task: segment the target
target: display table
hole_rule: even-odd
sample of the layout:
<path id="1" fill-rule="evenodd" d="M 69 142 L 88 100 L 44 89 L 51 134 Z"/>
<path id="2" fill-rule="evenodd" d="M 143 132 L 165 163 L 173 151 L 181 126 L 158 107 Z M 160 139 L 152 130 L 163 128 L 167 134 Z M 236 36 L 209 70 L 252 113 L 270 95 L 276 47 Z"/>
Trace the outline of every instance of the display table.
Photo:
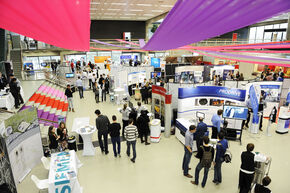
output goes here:
<path id="1" fill-rule="evenodd" d="M 7 93 L 7 94 L 0 96 L 0 108 L 7 108 L 7 110 L 11 111 L 14 107 L 15 103 L 14 102 L 14 98 L 11 93 Z"/>
<path id="2" fill-rule="evenodd" d="M 75 118 L 73 122 L 72 129 L 73 133 L 74 132 L 78 131 L 76 130 L 82 127 L 84 127 L 90 124 L 90 117 L 78 117 L 80 118 Z"/>
<path id="3" fill-rule="evenodd" d="M 78 193 L 82 193 L 82 189 L 79 183 L 77 178 L 78 170 L 82 165 L 79 160 L 75 152 L 76 151 L 68 151 L 70 152 L 65 152 L 55 153 L 51 155 L 51 157 L 49 175 L 48 184 L 49 182 L 48 193 L 65 192 Z"/>
<path id="4" fill-rule="evenodd" d="M 185 144 L 185 134 L 187 130 L 188 130 L 191 125 L 197 125 L 195 120 L 192 120 L 184 118 L 178 118 L 180 119 L 176 119 L 176 128 L 177 128 L 175 132 L 175 135 L 179 141 L 183 144 Z M 193 142 L 193 151 L 197 151 L 197 147 L 195 139 Z"/>
<path id="5" fill-rule="evenodd" d="M 83 140 L 83 156 L 94 156 L 95 154 L 95 149 L 92 142 L 92 136 L 93 134 L 96 130 L 96 128 L 92 126 L 87 125 L 87 126 L 82 127 L 77 129 L 76 132 L 81 135 L 81 136 Z"/>
<path id="6" fill-rule="evenodd" d="M 283 134 L 288 133 L 289 129 L 290 121 L 290 112 L 288 107 L 284 106 L 280 107 L 280 110 L 278 120 L 278 124 L 277 128 L 276 133 Z"/>
<path id="7" fill-rule="evenodd" d="M 150 123 L 150 136 L 151 142 L 159 142 L 161 137 L 161 121 L 158 119 L 153 119 Z"/>

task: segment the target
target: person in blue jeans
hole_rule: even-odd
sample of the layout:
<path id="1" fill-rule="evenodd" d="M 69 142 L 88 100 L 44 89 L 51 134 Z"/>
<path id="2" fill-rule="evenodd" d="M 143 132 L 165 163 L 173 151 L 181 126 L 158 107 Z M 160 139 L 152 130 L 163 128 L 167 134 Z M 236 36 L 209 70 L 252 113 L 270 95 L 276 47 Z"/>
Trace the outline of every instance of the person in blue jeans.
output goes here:
<path id="1" fill-rule="evenodd" d="M 184 154 L 182 166 L 183 172 L 183 174 L 185 177 L 192 178 L 192 177 L 193 176 L 188 173 L 190 160 L 192 155 L 193 139 L 193 135 L 196 131 L 196 126 L 194 125 L 192 125 L 188 128 L 190 129 L 186 131 L 185 136 L 185 142 L 184 149 L 185 153 Z"/>
<path id="2" fill-rule="evenodd" d="M 131 158 L 131 162 L 135 163 L 136 157 L 136 141 L 138 137 L 138 132 L 137 128 L 134 124 L 134 123 L 133 119 L 129 119 L 129 125 L 125 127 L 124 132 L 124 136 L 127 142 L 127 156 L 130 157 L 130 146 L 132 146 L 133 154 L 133 158 Z"/>
<path id="3" fill-rule="evenodd" d="M 218 142 L 216 148 L 216 154 L 214 164 L 214 178 L 213 183 L 215 183 L 217 185 L 222 182 L 222 178 L 221 167 L 224 160 L 224 155 L 228 146 L 228 142 L 225 138 L 224 140 L 224 134 L 225 133 L 221 132 L 219 133 L 218 134 Z"/>
<path id="4" fill-rule="evenodd" d="M 121 147 L 120 142 L 120 133 L 121 127 L 120 123 L 117 123 L 117 118 L 114 114 L 112 117 L 113 123 L 109 125 L 109 134 L 110 134 L 113 147 L 114 156 L 117 157 L 117 154 L 120 158 L 121 157 L 120 152 Z M 118 151 L 116 150 L 116 146 L 118 146 Z"/>
<path id="5" fill-rule="evenodd" d="M 195 181 L 191 181 L 192 184 L 197 185 L 199 184 L 199 174 L 201 169 L 204 168 L 204 175 L 202 183 L 202 187 L 204 188 L 205 187 L 208 175 L 209 168 L 211 167 L 211 164 L 213 160 L 214 154 L 214 149 L 213 147 L 209 145 L 209 138 L 206 136 L 204 136 L 203 139 L 203 146 L 201 146 L 198 148 L 198 152 L 196 156 L 196 157 L 200 159 L 200 161 L 196 167 L 195 172 Z"/>

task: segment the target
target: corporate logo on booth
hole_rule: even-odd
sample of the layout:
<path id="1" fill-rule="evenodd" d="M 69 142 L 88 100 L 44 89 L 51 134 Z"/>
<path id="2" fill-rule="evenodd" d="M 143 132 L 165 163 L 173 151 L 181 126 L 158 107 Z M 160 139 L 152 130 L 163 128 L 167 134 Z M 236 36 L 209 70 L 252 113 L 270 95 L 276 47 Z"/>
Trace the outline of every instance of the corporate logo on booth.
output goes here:
<path id="1" fill-rule="evenodd" d="M 178 98 L 181 99 L 193 97 L 213 97 L 226 98 L 234 100 L 243 101 L 245 100 L 246 90 L 237 89 L 233 89 L 225 87 L 209 86 L 199 86 L 195 88 L 179 88 Z"/>

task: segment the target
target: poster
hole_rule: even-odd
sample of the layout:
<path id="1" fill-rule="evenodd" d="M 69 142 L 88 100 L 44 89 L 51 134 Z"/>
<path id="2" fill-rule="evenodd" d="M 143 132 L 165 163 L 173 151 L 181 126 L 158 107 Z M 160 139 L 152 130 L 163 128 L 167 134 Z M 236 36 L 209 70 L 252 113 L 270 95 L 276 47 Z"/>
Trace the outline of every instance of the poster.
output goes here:
<path id="1" fill-rule="evenodd" d="M 16 184 L 21 182 L 25 176 L 29 173 L 32 168 L 39 163 L 41 158 L 43 155 L 43 150 L 42 145 L 39 125 L 37 115 L 37 110 L 33 108 L 29 108 L 31 109 L 26 109 L 16 114 L 8 119 L 4 121 L 5 126 L 4 129 L 2 127 L 1 134 L 5 140 L 14 179 Z"/>

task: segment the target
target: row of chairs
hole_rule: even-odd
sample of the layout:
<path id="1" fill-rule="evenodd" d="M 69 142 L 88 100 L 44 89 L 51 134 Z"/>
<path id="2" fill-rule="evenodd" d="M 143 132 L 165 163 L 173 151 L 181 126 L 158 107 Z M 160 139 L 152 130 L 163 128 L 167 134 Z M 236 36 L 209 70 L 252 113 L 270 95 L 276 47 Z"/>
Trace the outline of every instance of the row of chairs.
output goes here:
<path id="1" fill-rule="evenodd" d="M 49 182 L 48 184 L 48 179 L 46 179 L 40 180 L 37 176 L 33 175 L 31 175 L 31 179 L 35 184 L 36 186 L 39 190 L 39 192 L 44 191 L 46 191 L 48 188 Z M 41 161 L 45 169 L 48 170 L 50 169 L 50 163 L 49 159 L 43 156 L 41 159 Z"/>

